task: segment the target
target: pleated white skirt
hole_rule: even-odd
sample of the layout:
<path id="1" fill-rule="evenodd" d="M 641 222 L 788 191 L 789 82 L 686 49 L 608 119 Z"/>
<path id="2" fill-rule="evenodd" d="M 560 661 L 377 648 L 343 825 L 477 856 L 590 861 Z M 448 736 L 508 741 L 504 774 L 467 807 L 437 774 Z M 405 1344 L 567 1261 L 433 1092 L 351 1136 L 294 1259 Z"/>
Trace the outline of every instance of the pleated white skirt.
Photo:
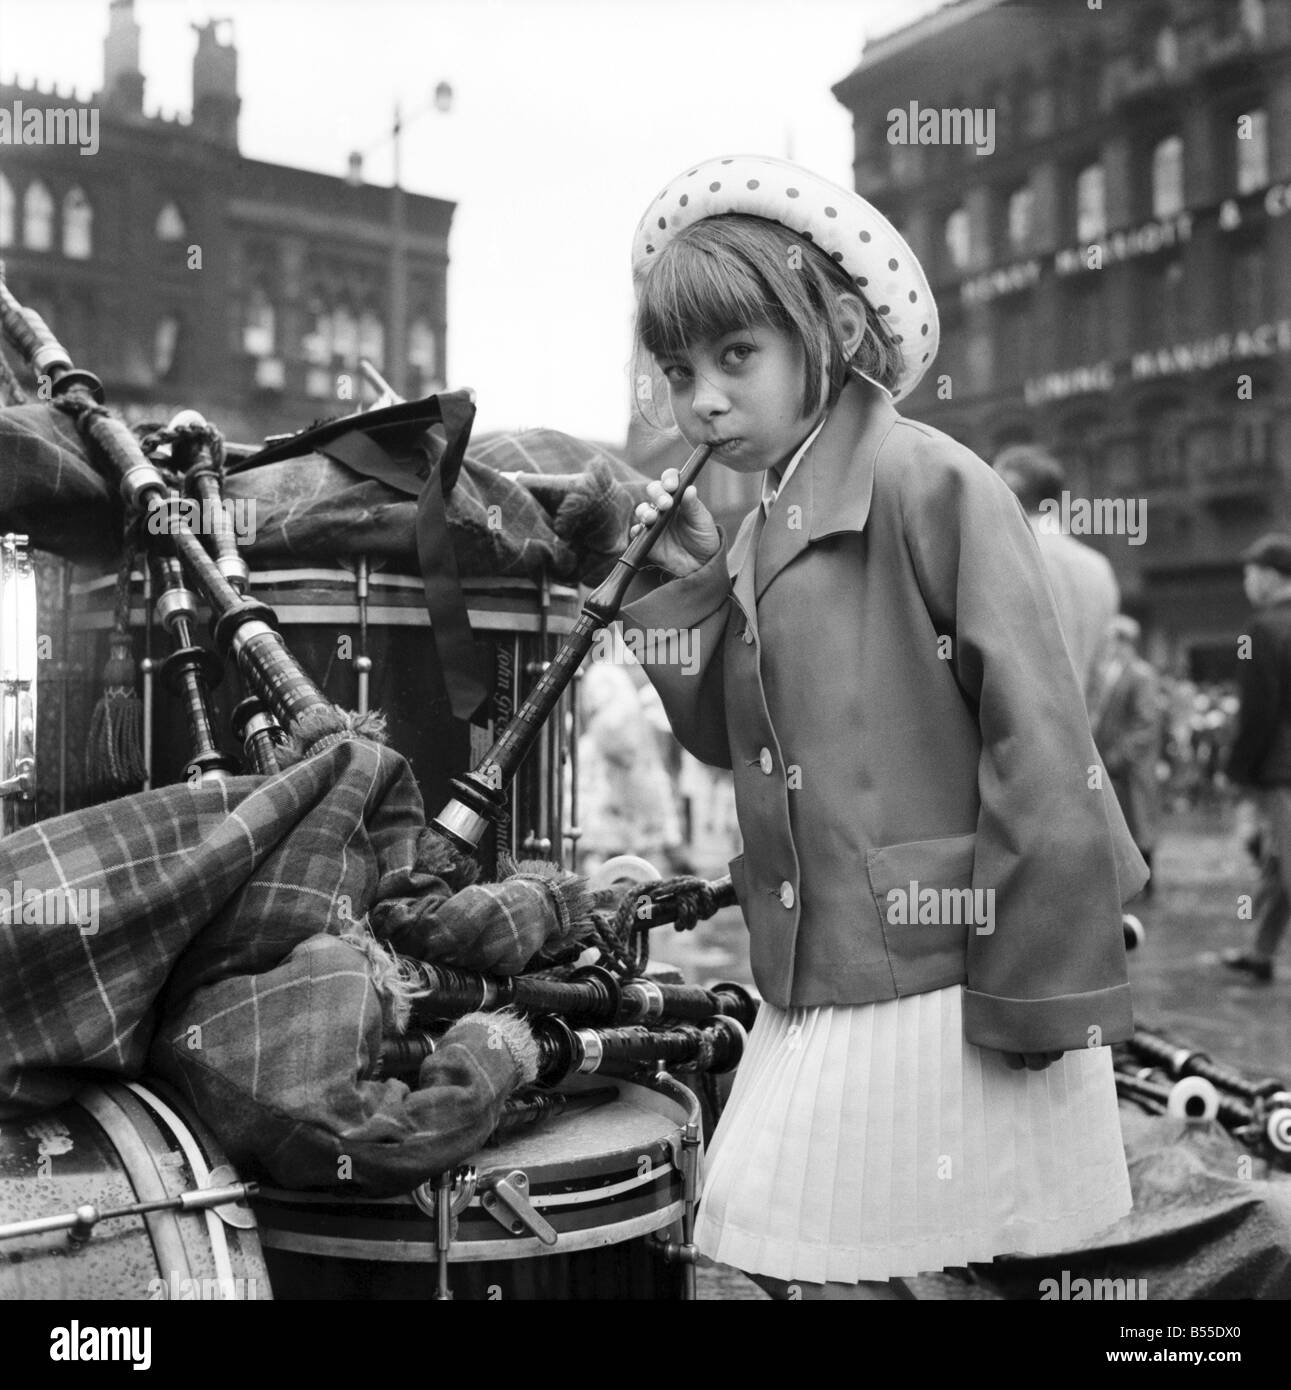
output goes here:
<path id="1" fill-rule="evenodd" d="M 1112 1225 L 1132 1208 L 1110 1053 L 1107 1047 L 1069 1052 L 1044 1071 L 1010 1071 L 1002 1055 L 964 1041 L 961 985 L 945 989 L 870 1005 L 783 1010 L 763 1003 L 729 1100 L 708 1152 L 696 1240 L 702 1254 L 745 1271 L 814 1283 L 880 1281 L 992 1260 L 996 1255 L 1057 1253 Z"/>

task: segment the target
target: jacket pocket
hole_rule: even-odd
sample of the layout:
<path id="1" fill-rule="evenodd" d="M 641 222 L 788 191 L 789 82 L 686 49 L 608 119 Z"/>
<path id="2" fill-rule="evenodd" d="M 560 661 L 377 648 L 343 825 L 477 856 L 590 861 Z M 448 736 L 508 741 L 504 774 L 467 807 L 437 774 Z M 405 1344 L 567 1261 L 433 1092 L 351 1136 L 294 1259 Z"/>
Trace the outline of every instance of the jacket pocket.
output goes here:
<path id="1" fill-rule="evenodd" d="M 990 934 L 994 929 L 994 894 L 991 890 L 973 889 L 976 834 L 969 834 L 891 845 L 866 851 L 867 871 L 898 989 L 903 993 L 929 990 L 964 978 L 967 942 L 971 933 Z"/>

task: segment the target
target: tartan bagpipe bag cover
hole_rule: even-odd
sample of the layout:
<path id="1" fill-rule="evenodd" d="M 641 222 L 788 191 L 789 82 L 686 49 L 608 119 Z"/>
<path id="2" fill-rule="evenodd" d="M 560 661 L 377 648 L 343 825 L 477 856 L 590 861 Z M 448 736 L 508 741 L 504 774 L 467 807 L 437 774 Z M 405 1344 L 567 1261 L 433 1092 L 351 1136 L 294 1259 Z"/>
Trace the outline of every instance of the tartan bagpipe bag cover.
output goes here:
<path id="1" fill-rule="evenodd" d="M 533 865 L 495 884 L 474 883 L 476 868 L 426 828 L 420 793 L 405 759 L 383 744 L 348 739 L 275 775 L 235 777 L 220 785 L 163 787 L 50 820 L 0 840 L 0 1121 L 30 1118 L 97 1079 L 157 1073 L 177 1085 L 215 1132 L 232 1162 L 286 1186 L 392 1193 L 407 1190 L 476 1149 L 496 1124 L 506 1094 L 533 1070 L 478 1014 L 455 1024 L 411 1088 L 399 1080 L 372 1078 L 382 1038 L 391 1029 L 392 997 L 381 989 L 382 940 L 403 952 L 475 969 L 514 974 L 541 948 L 573 937 L 586 901 L 581 878 Z"/>

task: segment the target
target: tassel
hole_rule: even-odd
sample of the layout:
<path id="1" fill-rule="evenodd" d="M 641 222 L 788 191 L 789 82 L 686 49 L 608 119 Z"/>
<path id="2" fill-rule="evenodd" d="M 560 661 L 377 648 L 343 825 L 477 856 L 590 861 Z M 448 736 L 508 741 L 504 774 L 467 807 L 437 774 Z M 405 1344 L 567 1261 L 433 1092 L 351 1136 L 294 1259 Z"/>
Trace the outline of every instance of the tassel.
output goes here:
<path id="1" fill-rule="evenodd" d="M 134 556 L 132 546 L 127 543 L 117 582 L 114 626 L 109 645 L 109 657 L 104 670 L 104 690 L 93 711 L 86 753 L 86 778 L 91 788 L 119 795 L 141 787 L 145 776 L 142 743 L 143 721 L 142 703 L 136 690 L 133 643 L 129 627 L 129 588 Z"/>

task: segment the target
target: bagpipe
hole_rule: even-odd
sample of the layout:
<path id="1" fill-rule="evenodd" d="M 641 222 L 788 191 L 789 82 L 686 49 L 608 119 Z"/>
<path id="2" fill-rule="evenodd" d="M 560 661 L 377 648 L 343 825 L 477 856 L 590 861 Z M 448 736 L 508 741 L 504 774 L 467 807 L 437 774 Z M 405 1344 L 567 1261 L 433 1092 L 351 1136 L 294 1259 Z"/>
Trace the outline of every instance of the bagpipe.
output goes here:
<path id="1" fill-rule="evenodd" d="M 223 504 L 221 438 L 196 411 L 180 412 L 165 430 L 144 441 L 105 407 L 102 384 L 93 373 L 77 366 L 47 324 L 13 296 L 0 271 L 0 330 L 37 378 L 47 383 L 50 402 L 70 418 L 92 454 L 114 479 L 144 543 L 157 616 L 174 646 L 160 666 L 161 677 L 183 707 L 191 753 L 182 775 L 188 781 L 218 779 L 244 771 L 270 773 L 278 771 L 287 745 L 293 762 L 346 737 L 381 737 L 379 720 L 340 708 L 328 698 L 287 648 L 274 610 L 250 593 L 250 574 Z M 642 1069 L 661 1059 L 676 1067 L 733 1067 L 757 1004 L 737 985 L 706 991 L 634 978 L 621 984 L 607 970 L 567 981 L 533 978 L 476 980 L 420 962 L 404 962 L 426 991 L 423 1009 L 448 1008 L 434 1017 L 451 1018 L 495 998 L 548 1019 L 539 1035 L 545 1083 L 600 1063 Z M 507 792 L 602 629 L 614 620 L 634 579 L 670 518 L 666 512 L 631 540 L 605 579 L 584 601 L 581 613 L 490 748 L 471 771 L 451 781 L 454 795 L 429 824 L 459 852 L 475 853 L 489 827 L 505 813 Z M 250 694 L 234 711 L 234 726 L 245 753 L 243 766 L 219 748 L 209 695 L 231 661 Z M 635 959 L 610 960 L 621 972 L 638 976 L 648 958 L 647 936 L 635 934 Z M 654 922 L 688 910 L 680 887 L 656 902 Z M 681 471 L 680 491 L 696 480 L 711 450 L 696 449 Z M 208 607 L 215 654 L 197 642 L 198 598 Z M 556 1025 L 565 1011 L 574 1021 L 604 1023 L 594 1038 Z M 727 880 L 719 899 L 734 901 Z M 638 894 L 630 914 L 642 911 Z"/>
<path id="2" fill-rule="evenodd" d="M 1154 1029 L 1138 1028 L 1131 1039 L 1113 1050 L 1117 1090 L 1152 1114 L 1163 1114 L 1194 1123 L 1220 1122 L 1236 1138 L 1284 1168 L 1291 1168 L 1291 1084 L 1273 1077 L 1252 1078 L 1233 1067 L 1210 1058 L 1205 1052 L 1174 1040 Z"/>

